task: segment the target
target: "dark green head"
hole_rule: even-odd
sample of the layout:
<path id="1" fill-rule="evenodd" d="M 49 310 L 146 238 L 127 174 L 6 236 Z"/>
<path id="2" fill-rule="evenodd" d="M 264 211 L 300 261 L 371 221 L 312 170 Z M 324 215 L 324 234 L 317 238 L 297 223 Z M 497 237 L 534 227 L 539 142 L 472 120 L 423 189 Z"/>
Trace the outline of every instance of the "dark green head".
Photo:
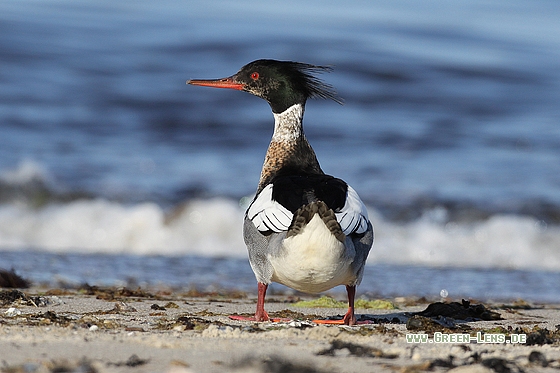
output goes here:
<path id="1" fill-rule="evenodd" d="M 337 95 L 333 87 L 323 82 L 314 75 L 330 71 L 329 67 L 318 66 L 297 62 L 262 59 L 254 61 L 244 66 L 234 75 L 227 78 L 212 80 L 191 80 L 186 83 L 190 84 L 242 90 L 264 99 L 269 103 L 274 113 L 280 113 L 296 103 L 304 104 L 308 98 L 316 98 L 331 99 L 339 103 L 343 102 Z"/>

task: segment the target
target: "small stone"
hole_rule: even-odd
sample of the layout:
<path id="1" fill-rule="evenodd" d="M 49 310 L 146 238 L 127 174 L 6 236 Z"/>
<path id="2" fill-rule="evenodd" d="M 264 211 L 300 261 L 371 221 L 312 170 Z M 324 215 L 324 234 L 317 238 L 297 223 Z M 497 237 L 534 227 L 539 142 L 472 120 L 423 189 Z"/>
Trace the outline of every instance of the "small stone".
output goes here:
<path id="1" fill-rule="evenodd" d="M 129 367 L 135 367 L 143 365 L 148 363 L 149 361 L 149 359 L 140 359 L 136 354 L 132 354 L 134 355 L 131 355 L 124 365 L 128 366 Z"/>
<path id="2" fill-rule="evenodd" d="M 5 310 L 5 315 L 8 317 L 14 317 L 20 315 L 21 315 L 22 312 L 19 310 L 13 307 L 10 307 L 6 312 Z"/>
<path id="3" fill-rule="evenodd" d="M 113 320 L 104 320 L 103 323 L 103 327 L 109 329 L 115 329 L 119 327 L 119 323 Z"/>
<path id="4" fill-rule="evenodd" d="M 548 365 L 548 361 L 543 353 L 535 350 L 530 353 L 528 357 L 528 361 L 532 364 L 539 365 L 543 367 L 547 367 Z"/>
<path id="5" fill-rule="evenodd" d="M 124 302 L 120 301 L 122 302 L 116 302 L 114 306 L 114 311 L 119 312 L 137 312 L 137 310 L 133 307 Z"/>
<path id="6" fill-rule="evenodd" d="M 89 331 L 95 332 L 95 331 L 99 330 L 99 327 L 96 325 L 92 325 L 89 327 Z"/>
<path id="7" fill-rule="evenodd" d="M 48 304 L 51 305 L 61 305 L 63 303 L 61 299 L 57 296 L 52 296 L 48 297 Z"/>

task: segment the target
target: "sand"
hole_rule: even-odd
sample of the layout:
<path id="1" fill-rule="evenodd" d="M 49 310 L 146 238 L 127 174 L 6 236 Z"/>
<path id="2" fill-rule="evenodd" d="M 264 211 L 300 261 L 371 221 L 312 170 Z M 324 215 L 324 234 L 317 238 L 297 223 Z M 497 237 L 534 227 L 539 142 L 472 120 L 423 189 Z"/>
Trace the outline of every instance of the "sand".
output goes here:
<path id="1" fill-rule="evenodd" d="M 314 324 L 310 319 L 344 314 L 345 308 L 301 308 L 294 305 L 295 296 L 271 295 L 266 306 L 271 314 L 294 319 L 294 321 L 257 323 L 231 320 L 228 316 L 235 313 L 246 314 L 254 313 L 255 301 L 254 296 L 237 293 L 205 294 L 193 292 L 128 290 L 124 289 L 82 289 L 68 290 L 31 288 L 20 293 L 6 288 L 0 292 L 0 368 L 6 372 L 312 372 L 405 372 L 428 371 L 477 372 L 509 372 L 558 371 L 560 364 L 560 306 L 519 302 L 511 304 L 485 302 L 484 306 L 500 315 L 502 320 L 476 321 L 458 321 L 449 317 L 411 318 L 413 313 L 425 310 L 429 303 L 422 299 L 391 299 L 397 309 L 357 309 L 358 313 L 377 323 L 351 327 Z M 488 335 L 500 333 L 508 338 L 525 334 L 528 343 L 464 343 L 407 343 L 406 334 L 421 333 L 424 329 L 432 339 L 437 333 L 448 338 L 455 333 Z"/>

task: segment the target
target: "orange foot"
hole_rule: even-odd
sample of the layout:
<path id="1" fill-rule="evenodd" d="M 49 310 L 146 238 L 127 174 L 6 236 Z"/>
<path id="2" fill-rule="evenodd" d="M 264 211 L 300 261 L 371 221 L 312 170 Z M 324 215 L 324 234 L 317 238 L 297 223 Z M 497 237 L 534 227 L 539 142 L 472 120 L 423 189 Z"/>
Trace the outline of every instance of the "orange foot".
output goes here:
<path id="1" fill-rule="evenodd" d="M 324 325 L 349 325 L 347 324 L 346 324 L 344 319 L 332 320 L 334 319 L 319 319 L 315 320 L 312 320 L 314 323 Z M 374 322 L 369 320 L 366 320 L 362 321 L 357 321 L 353 324 L 351 325 L 358 325 L 373 324 Z"/>

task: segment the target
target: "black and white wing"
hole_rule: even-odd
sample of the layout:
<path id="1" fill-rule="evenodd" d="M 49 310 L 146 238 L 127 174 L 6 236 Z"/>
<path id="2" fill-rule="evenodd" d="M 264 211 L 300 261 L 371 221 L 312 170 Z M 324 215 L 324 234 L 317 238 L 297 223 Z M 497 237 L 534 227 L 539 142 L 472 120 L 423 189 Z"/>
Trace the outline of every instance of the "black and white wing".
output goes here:
<path id="1" fill-rule="evenodd" d="M 252 203 L 247 211 L 247 216 L 253 223 L 258 230 L 262 232 L 269 231 L 278 232 L 287 231 L 293 219 L 293 213 L 272 198 L 273 184 L 269 184 L 261 191 Z"/>
<path id="2" fill-rule="evenodd" d="M 349 184 L 347 190 L 346 200 L 344 205 L 340 211 L 335 211 L 336 218 L 341 227 L 344 234 L 347 235 L 354 233 L 361 234 L 367 231 L 369 222 L 367 210 L 357 193 Z"/>
<path id="3" fill-rule="evenodd" d="M 247 217 L 255 226 L 261 232 L 271 231 L 277 233 L 287 231 L 291 224 L 294 214 L 287 208 L 277 201 L 273 199 L 273 192 L 274 184 L 269 184 L 262 190 L 252 203 L 247 211 Z M 335 210 L 335 215 L 345 235 L 354 233 L 361 234 L 367 231 L 369 222 L 367 210 L 357 193 L 353 188 L 347 185 L 346 196 L 343 207 Z"/>

